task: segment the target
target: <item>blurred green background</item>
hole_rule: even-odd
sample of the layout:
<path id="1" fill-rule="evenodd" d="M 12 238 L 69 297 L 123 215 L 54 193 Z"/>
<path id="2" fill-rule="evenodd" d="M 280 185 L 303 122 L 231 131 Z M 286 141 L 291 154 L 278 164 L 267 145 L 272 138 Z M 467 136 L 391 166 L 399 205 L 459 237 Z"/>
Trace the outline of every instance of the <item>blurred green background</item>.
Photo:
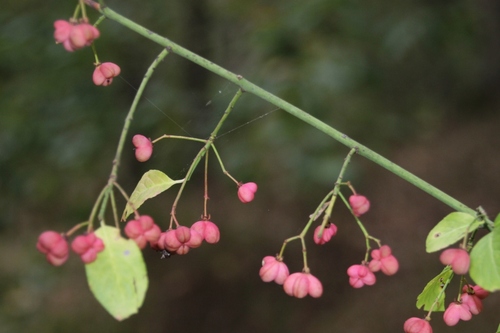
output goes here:
<path id="1" fill-rule="evenodd" d="M 354 290 L 348 284 L 345 270 L 364 257 L 364 238 L 345 208 L 338 204 L 331 219 L 339 228 L 338 236 L 321 248 L 310 241 L 308 249 L 311 271 L 323 282 L 324 294 L 320 299 L 295 299 L 286 295 L 278 285 L 261 283 L 258 273 L 263 256 L 277 254 L 284 239 L 297 234 L 334 182 L 347 149 L 321 133 L 251 95 L 243 96 L 215 142 L 227 168 L 239 181 L 255 181 L 260 185 L 255 201 L 245 206 L 238 201 L 234 184 L 222 174 L 215 160 L 211 161 L 209 179 L 209 212 L 223 235 L 218 245 L 204 245 L 185 256 L 162 260 L 152 250 L 144 250 L 151 285 L 140 313 L 121 323 L 112 319 L 90 294 L 81 262 L 75 255 L 62 267 L 53 268 L 35 248 L 37 236 L 46 229 L 63 231 L 87 219 L 98 193 L 106 182 L 123 121 L 144 72 L 162 48 L 108 20 L 100 25 L 101 36 L 95 43 L 101 61 L 111 61 L 121 65 L 122 73 L 109 88 L 97 87 L 92 84 L 93 56 L 90 47 L 70 54 L 53 42 L 53 20 L 70 18 L 77 1 L 6 1 L 0 13 L 0 236 L 0 332 L 16 332 L 401 332 L 405 319 L 425 314 L 415 308 L 416 297 L 426 283 L 442 269 L 437 254 L 424 254 L 426 233 L 451 209 L 361 157 L 355 155 L 346 178 L 372 201 L 372 210 L 362 219 L 371 234 L 391 246 L 400 263 L 400 271 L 393 277 L 378 275 L 377 285 Z M 109 7 L 282 97 L 399 164 L 473 208 L 482 205 L 493 218 L 500 209 L 499 137 L 500 39 L 500 2 L 493 0 L 423 1 L 361 1 L 323 0 L 298 1 L 154 0 L 150 1 L 109 1 Z M 170 54 L 154 75 L 136 114 L 129 136 L 139 133 L 154 138 L 166 133 L 207 138 L 237 88 L 212 74 Z M 163 141 L 156 145 L 152 159 L 142 165 L 135 160 L 129 139 L 118 180 L 129 193 L 146 170 L 160 169 L 175 179 L 182 178 L 200 146 L 193 142 Z M 486 299 L 483 313 L 450 329 L 443 324 L 439 312 L 433 315 L 434 332 L 494 332 L 500 322 L 498 294 Z M 188 226 L 198 220 L 203 208 L 203 174 L 201 168 L 193 177 L 177 209 L 180 222 Z M 176 188 L 143 205 L 142 213 L 151 214 L 162 228 L 166 228 Z M 291 271 L 301 270 L 301 248 L 292 242 L 284 255 Z M 447 301 L 451 302 L 459 286 L 452 284 Z M 89 9 L 93 21 L 99 15 Z"/>

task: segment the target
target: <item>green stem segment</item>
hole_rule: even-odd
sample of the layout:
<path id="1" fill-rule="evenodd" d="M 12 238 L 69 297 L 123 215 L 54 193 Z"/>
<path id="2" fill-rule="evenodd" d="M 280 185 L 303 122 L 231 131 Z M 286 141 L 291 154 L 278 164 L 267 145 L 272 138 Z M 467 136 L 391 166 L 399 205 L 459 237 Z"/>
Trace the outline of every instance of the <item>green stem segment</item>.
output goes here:
<path id="1" fill-rule="evenodd" d="M 176 211 L 177 205 L 179 201 L 183 191 L 187 183 L 190 179 L 193 173 L 200 161 L 205 155 L 212 146 L 213 149 L 213 142 L 217 136 L 218 133 L 223 124 L 233 109 L 236 103 L 243 93 L 243 89 L 239 89 L 229 104 L 223 115 L 203 147 L 200 150 L 196 156 L 187 172 L 185 179 L 183 181 L 175 199 L 170 213 L 171 217 L 169 229 L 173 227 L 173 223 L 179 226 L 179 224 L 176 218 Z M 204 213 L 206 219 L 207 212 Z"/>
<path id="2" fill-rule="evenodd" d="M 108 7 L 104 6 L 100 6 L 92 0 L 85 0 L 86 3 L 98 10 L 109 19 L 118 23 L 162 46 L 168 50 L 222 77 L 242 88 L 246 92 L 253 94 L 287 112 L 333 138 L 351 149 L 355 148 L 358 154 L 385 168 L 396 175 L 424 191 L 457 211 L 463 212 L 475 215 L 475 211 L 454 198 L 421 179 L 387 159 L 364 146 L 337 130 L 309 114 L 252 83 L 241 76 L 231 72 L 163 37 L 117 13 Z"/>

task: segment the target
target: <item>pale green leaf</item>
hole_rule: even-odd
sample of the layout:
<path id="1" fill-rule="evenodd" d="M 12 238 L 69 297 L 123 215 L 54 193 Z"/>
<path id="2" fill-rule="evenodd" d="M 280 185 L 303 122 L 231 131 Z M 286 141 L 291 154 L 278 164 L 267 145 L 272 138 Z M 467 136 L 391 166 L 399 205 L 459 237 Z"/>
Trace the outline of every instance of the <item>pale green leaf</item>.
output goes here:
<path id="1" fill-rule="evenodd" d="M 173 180 L 166 175 L 162 172 L 158 170 L 148 170 L 142 177 L 138 183 L 131 196 L 129 202 L 137 209 L 147 200 L 154 197 L 163 192 L 172 186 L 172 185 L 180 183 L 184 181 L 184 179 L 178 180 Z M 131 205 L 127 204 L 122 215 L 122 220 L 124 220 L 134 211 Z"/>
<path id="2" fill-rule="evenodd" d="M 500 228 L 495 228 L 494 230 L 479 240 L 472 250 L 470 255 L 471 259 L 471 264 L 469 272 L 470 275 L 475 282 L 477 284 L 489 291 L 493 291 L 500 290 Z"/>
<path id="3" fill-rule="evenodd" d="M 495 219 L 494 224 L 495 228 L 496 227 L 500 226 L 500 215 L 499 213 Z"/>
<path id="4" fill-rule="evenodd" d="M 451 276 L 453 272 L 449 266 L 446 266 L 441 273 L 428 282 L 426 286 L 417 298 L 417 302 L 416 306 L 420 309 L 422 306 L 424 311 L 429 311 L 435 302 L 437 301 L 437 305 L 433 307 L 434 311 L 444 311 L 445 307 L 444 300 L 445 302 L 445 292 L 442 290 L 446 282 Z"/>
<path id="5" fill-rule="evenodd" d="M 148 286 L 148 278 L 146 268 L 141 251 L 135 242 L 121 237 L 119 229 L 108 226 L 102 226 L 94 232 L 104 242 L 105 248 L 102 252 L 98 254 L 97 260 L 92 263 L 85 265 L 87 278 L 91 291 L 102 306 L 117 320 L 122 320 L 138 312 L 143 302 Z"/>
<path id="6" fill-rule="evenodd" d="M 426 251 L 430 253 L 440 250 L 462 239 L 469 233 L 475 230 L 483 224 L 484 222 L 477 220 L 475 216 L 466 213 L 458 212 L 453 212 L 448 215 L 433 228 L 428 235 L 426 241 Z"/>

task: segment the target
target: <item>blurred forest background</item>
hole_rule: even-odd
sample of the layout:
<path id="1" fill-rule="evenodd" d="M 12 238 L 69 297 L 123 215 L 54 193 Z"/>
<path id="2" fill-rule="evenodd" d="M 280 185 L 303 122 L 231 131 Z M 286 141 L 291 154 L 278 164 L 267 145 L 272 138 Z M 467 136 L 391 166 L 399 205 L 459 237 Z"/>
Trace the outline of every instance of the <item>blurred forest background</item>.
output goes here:
<path id="1" fill-rule="evenodd" d="M 245 206 L 238 201 L 234 184 L 223 175 L 214 158 L 211 162 L 209 178 L 209 210 L 222 235 L 218 245 L 204 245 L 185 256 L 162 260 L 151 250 L 144 251 L 151 283 L 141 313 L 118 323 L 96 302 L 88 289 L 82 263 L 75 255 L 61 268 L 51 267 L 34 247 L 38 236 L 43 230 L 66 230 L 88 218 L 96 197 L 107 180 L 123 121 L 144 72 L 162 48 L 109 20 L 100 25 L 101 36 L 95 43 L 101 61 L 119 63 L 123 73 L 108 88 L 94 86 L 91 80 L 94 60 L 90 47 L 70 54 L 53 41 L 53 21 L 71 17 L 77 1 L 21 1 L 5 0 L 0 13 L 0 332 L 234 332 L 243 333 L 256 332 L 400 332 L 406 318 L 425 315 L 415 308 L 416 297 L 428 281 L 443 269 L 436 254 L 425 254 L 425 238 L 431 227 L 453 210 L 358 155 L 353 158 L 347 177 L 359 192 L 371 198 L 372 210 L 362 218 L 370 233 L 392 247 L 400 263 L 400 272 L 391 278 L 379 274 L 376 285 L 356 290 L 349 286 L 345 269 L 364 258 L 364 238 L 340 201 L 331 219 L 340 228 L 337 236 L 325 246 L 314 246 L 311 235 L 308 250 L 311 270 L 325 285 L 321 299 L 293 299 L 278 286 L 261 282 L 258 273 L 263 256 L 277 254 L 284 239 L 299 232 L 318 203 L 332 187 L 348 149 L 323 134 L 251 95 L 243 96 L 215 142 L 227 168 L 239 181 L 255 181 L 260 185 L 255 201 Z M 297 0 L 243 1 L 214 0 L 112 1 L 107 4 L 118 12 L 284 98 L 397 163 L 471 207 L 483 206 L 493 219 L 500 210 L 499 130 L 500 120 L 500 2 L 496 0 L 387 1 Z M 238 88 L 175 55 L 169 55 L 155 73 L 136 114 L 129 136 L 139 133 L 154 138 L 166 133 L 206 138 Z M 137 162 L 129 139 L 118 180 L 130 194 L 144 171 L 158 168 L 175 179 L 182 178 L 200 146 L 194 142 L 163 141 L 156 145 L 152 160 L 142 164 Z M 497 293 L 485 300 L 485 312 L 450 329 L 442 323 L 440 312 L 433 315 L 434 332 L 495 332 L 500 320 Z M 177 209 L 180 222 L 188 226 L 198 220 L 203 208 L 202 169 L 191 180 Z M 165 229 L 176 187 L 143 206 L 142 212 L 152 216 Z M 302 269 L 299 243 L 291 243 L 284 256 L 292 272 Z M 446 301 L 451 302 L 459 286 L 452 284 Z M 99 15 L 89 9 L 93 21 Z"/>

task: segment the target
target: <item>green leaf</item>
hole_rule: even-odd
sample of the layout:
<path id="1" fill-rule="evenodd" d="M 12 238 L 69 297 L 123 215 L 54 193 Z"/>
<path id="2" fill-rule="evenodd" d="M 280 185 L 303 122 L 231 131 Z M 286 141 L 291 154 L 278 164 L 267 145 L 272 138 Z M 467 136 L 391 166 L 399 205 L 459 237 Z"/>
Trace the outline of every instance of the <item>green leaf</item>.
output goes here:
<path id="1" fill-rule="evenodd" d="M 148 170 L 142 177 L 130 197 L 129 202 L 137 209 L 148 199 L 152 198 L 163 192 L 175 184 L 182 183 L 185 179 L 177 180 L 173 180 L 166 175 L 162 172 L 158 170 Z M 122 220 L 124 220 L 134 211 L 132 207 L 128 204 L 127 204 L 122 215 Z"/>
<path id="2" fill-rule="evenodd" d="M 495 219 L 494 224 L 495 228 L 496 227 L 500 226 L 500 215 L 499 213 Z"/>
<path id="3" fill-rule="evenodd" d="M 86 273 L 89 285 L 92 292 L 101 305 L 116 319 L 120 321 L 136 313 L 143 303 L 148 286 L 148 280 L 146 268 L 141 251 L 135 242 L 121 237 L 119 229 L 104 225 L 95 231 L 96 236 L 102 239 L 106 248 L 98 255 L 97 260 L 92 263 L 85 265 Z"/>
<path id="4" fill-rule="evenodd" d="M 420 309 L 422 306 L 424 311 L 429 311 L 436 300 L 437 300 L 438 304 L 433 309 L 433 311 L 444 311 L 445 307 L 444 305 L 445 295 L 443 288 L 447 280 L 452 276 L 453 272 L 450 267 L 451 266 L 446 266 L 441 273 L 428 282 L 426 286 L 417 298 L 417 302 L 416 306 Z"/>
<path id="5" fill-rule="evenodd" d="M 477 284 L 489 291 L 493 291 L 500 290 L 500 228 L 495 228 L 494 230 L 479 240 L 472 250 L 470 255 L 471 259 L 471 264 L 469 272 L 470 275 L 475 282 Z"/>
<path id="6" fill-rule="evenodd" d="M 433 228 L 428 235 L 426 241 L 426 251 L 430 253 L 440 250 L 462 239 L 469 233 L 475 230 L 485 222 L 477 220 L 475 216 L 466 213 L 458 212 L 453 212 L 448 215 Z"/>

